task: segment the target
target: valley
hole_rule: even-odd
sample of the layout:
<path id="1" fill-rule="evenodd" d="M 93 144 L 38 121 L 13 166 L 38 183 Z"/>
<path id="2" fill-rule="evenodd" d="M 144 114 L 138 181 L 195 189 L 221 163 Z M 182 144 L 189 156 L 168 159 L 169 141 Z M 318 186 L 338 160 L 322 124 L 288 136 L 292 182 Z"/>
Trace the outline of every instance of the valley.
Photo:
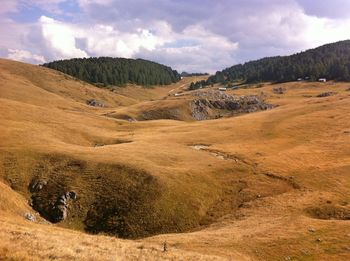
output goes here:
<path id="1" fill-rule="evenodd" d="M 99 88 L 48 68 L 0 59 L 0 228 L 0 259 L 11 260 L 247 260 L 348 260 L 350 256 L 350 97 L 349 84 L 341 82 L 300 82 L 251 84 L 249 88 L 218 90 L 219 85 L 192 91 L 187 90 L 190 83 L 204 80 L 209 76 L 190 76 L 170 85 L 145 88 L 134 85 L 113 89 Z M 96 100 L 104 106 L 91 106 L 86 103 L 90 100 Z M 165 241 L 168 251 L 163 251 Z"/>

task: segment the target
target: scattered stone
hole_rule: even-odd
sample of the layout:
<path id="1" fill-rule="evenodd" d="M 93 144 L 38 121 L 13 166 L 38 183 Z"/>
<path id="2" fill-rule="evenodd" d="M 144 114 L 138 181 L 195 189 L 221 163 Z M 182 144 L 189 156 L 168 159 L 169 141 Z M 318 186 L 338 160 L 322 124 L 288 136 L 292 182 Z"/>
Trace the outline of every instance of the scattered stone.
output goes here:
<path id="1" fill-rule="evenodd" d="M 88 99 L 86 103 L 90 106 L 97 107 L 105 107 L 105 104 L 104 103 L 94 99 L 90 99 L 89 101 Z"/>
<path id="2" fill-rule="evenodd" d="M 313 233 L 316 232 L 316 229 L 312 228 L 309 228 L 308 231 Z"/>
<path id="3" fill-rule="evenodd" d="M 334 92 L 325 92 L 323 93 L 322 93 L 316 96 L 317 97 L 321 98 L 322 97 L 327 97 L 332 96 L 338 93 Z"/>
<path id="4" fill-rule="evenodd" d="M 168 246 L 166 241 L 164 241 L 163 246 L 163 252 L 169 251 L 168 250 Z"/>
<path id="5" fill-rule="evenodd" d="M 318 239 L 317 237 L 316 242 L 322 242 L 322 241 L 319 237 Z"/>
<path id="6" fill-rule="evenodd" d="M 30 213 L 26 213 L 25 216 L 26 219 L 30 221 L 34 222 L 36 219 L 34 215 Z"/>
<path id="7" fill-rule="evenodd" d="M 286 91 L 286 89 L 281 87 L 276 87 L 278 88 L 274 88 L 273 91 L 275 94 L 284 94 Z"/>

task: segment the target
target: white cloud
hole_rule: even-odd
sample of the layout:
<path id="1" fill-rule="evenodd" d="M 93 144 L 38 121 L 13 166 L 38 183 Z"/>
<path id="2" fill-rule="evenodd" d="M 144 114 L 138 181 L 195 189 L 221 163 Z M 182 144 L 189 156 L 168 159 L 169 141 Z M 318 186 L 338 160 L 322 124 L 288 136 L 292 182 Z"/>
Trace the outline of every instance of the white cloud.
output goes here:
<path id="1" fill-rule="evenodd" d="M 46 61 L 44 57 L 40 55 L 33 54 L 30 52 L 26 50 L 10 49 L 8 49 L 8 54 L 7 58 L 10 59 L 18 61 L 20 61 L 34 63 L 45 63 Z"/>
<path id="2" fill-rule="evenodd" d="M 55 59 L 69 58 L 73 57 L 102 56 L 108 56 L 132 58 L 146 58 L 171 65 L 176 68 L 189 70 L 194 67 L 202 70 L 207 69 L 214 72 L 214 66 L 219 66 L 223 63 L 228 66 L 232 63 L 232 55 L 238 48 L 238 43 L 232 42 L 222 36 L 214 34 L 200 25 L 193 25 L 189 26 L 179 33 L 173 31 L 170 25 L 164 21 L 157 21 L 152 24 L 150 29 L 142 28 L 137 28 L 129 32 L 123 32 L 109 25 L 98 24 L 90 27 L 82 24 L 74 24 L 61 22 L 48 17 L 42 16 L 39 21 L 41 25 L 44 39 L 48 48 L 51 48 L 51 53 L 55 53 Z M 77 39 L 84 42 L 84 46 L 79 48 L 77 43 Z"/>
<path id="3" fill-rule="evenodd" d="M 0 19 L 0 53 L 7 55 L 7 49 L 24 50 L 43 57 L 47 60 L 77 57 L 100 56 L 128 57 L 149 59 L 169 65 L 179 70 L 212 72 L 240 62 L 272 55 L 286 55 L 327 43 L 350 38 L 350 20 L 342 8 L 335 3 L 343 3 L 348 0 L 335 0 L 331 3 L 323 0 L 321 4 L 308 0 L 224 0 L 220 1 L 202 0 L 200 5 L 197 1 L 153 0 L 134 0 L 130 1 L 112 0 L 78 0 L 74 3 L 66 0 L 12 0 L 1 0 L 0 13 L 4 14 Z M 49 13 L 32 23 L 20 23 L 13 20 L 5 13 L 18 11 L 25 18 L 28 7 L 37 7 Z M 78 3 L 80 8 L 79 12 L 67 18 L 64 8 L 69 12 L 79 11 L 74 6 Z M 341 18 L 335 15 L 343 12 Z"/>
<path id="4" fill-rule="evenodd" d="M 306 22 L 306 25 L 304 31 L 304 40 L 307 46 L 316 46 L 330 42 L 334 42 L 346 39 L 350 39 L 350 19 L 337 20 L 333 20 L 328 18 L 320 18 L 312 16 L 306 16 L 306 14 L 304 18 Z"/>
<path id="5" fill-rule="evenodd" d="M 213 73 L 219 68 L 221 68 L 232 65 L 234 61 L 234 56 L 239 49 L 239 45 L 237 42 L 233 42 L 223 36 L 217 35 L 207 30 L 202 25 L 195 25 L 185 28 L 182 32 L 178 33 L 171 31 L 165 30 L 164 37 L 164 45 L 151 52 L 144 50 L 137 54 L 145 58 L 152 60 L 156 58 L 158 62 L 162 62 L 171 66 L 179 70 L 208 72 Z"/>
<path id="6" fill-rule="evenodd" d="M 87 42 L 87 48 L 88 52 L 94 55 L 105 56 L 118 56 L 125 57 L 129 58 L 134 56 L 140 49 L 145 49 L 150 51 L 155 50 L 156 47 L 162 44 L 162 39 L 159 38 L 146 29 L 139 28 L 131 33 L 127 33 L 121 32 L 110 26 L 100 25 L 96 25 L 91 28 L 86 29 L 85 33 L 83 35 Z"/>
<path id="7" fill-rule="evenodd" d="M 51 18 L 44 16 L 40 16 L 39 22 L 41 26 L 43 38 L 47 41 L 47 45 L 51 48 L 54 54 L 53 57 L 68 58 L 75 57 L 79 58 L 88 56 L 86 52 L 76 47 L 76 37 L 80 36 L 85 33 L 78 28 L 79 27 L 69 25 L 55 20 Z"/>

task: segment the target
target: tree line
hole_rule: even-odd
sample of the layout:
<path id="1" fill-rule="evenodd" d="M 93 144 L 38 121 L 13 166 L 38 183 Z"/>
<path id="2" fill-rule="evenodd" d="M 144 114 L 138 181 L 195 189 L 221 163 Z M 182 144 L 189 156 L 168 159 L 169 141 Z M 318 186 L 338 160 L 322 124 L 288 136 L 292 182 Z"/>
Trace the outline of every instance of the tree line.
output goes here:
<path id="1" fill-rule="evenodd" d="M 208 73 L 194 73 L 182 72 L 181 75 L 181 77 L 186 77 L 201 76 L 206 76 L 210 74 Z"/>
<path id="2" fill-rule="evenodd" d="M 192 88 L 198 88 L 216 83 L 228 83 L 236 81 L 242 81 L 247 83 L 262 82 L 285 82 L 294 81 L 300 78 L 314 81 L 320 78 L 326 78 L 327 80 L 346 81 L 350 81 L 350 40 L 347 40 L 325 45 L 289 56 L 280 56 L 264 58 L 258 60 L 236 65 L 217 72 L 206 81 L 202 82 L 193 83 Z"/>
<path id="3" fill-rule="evenodd" d="M 159 85 L 167 85 L 179 81 L 181 77 L 177 71 L 173 70 L 169 67 L 151 61 L 140 59 L 112 58 L 110 57 L 101 57 L 97 58 L 77 58 L 66 60 L 61 60 L 43 64 L 43 66 L 54 69 L 95 85 L 106 86 L 112 85 L 113 86 L 122 86 L 128 83 L 136 84 L 144 86 Z"/>

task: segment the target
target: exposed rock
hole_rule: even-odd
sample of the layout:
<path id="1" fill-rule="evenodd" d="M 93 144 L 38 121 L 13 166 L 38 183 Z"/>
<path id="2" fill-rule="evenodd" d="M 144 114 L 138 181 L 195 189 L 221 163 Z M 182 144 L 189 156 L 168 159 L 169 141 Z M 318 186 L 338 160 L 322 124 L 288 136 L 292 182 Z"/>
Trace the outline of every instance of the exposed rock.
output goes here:
<path id="1" fill-rule="evenodd" d="M 68 214 L 69 201 L 77 199 L 77 193 L 73 191 L 69 191 L 60 196 L 54 201 L 44 203 L 42 198 L 39 193 L 37 193 L 33 194 L 32 198 L 33 202 L 33 208 L 38 211 L 41 215 L 50 221 L 56 223 L 64 220 L 67 218 Z"/>
<path id="2" fill-rule="evenodd" d="M 69 191 L 71 192 L 68 192 L 69 196 L 70 199 L 75 200 L 77 199 L 77 193 L 73 191 Z"/>
<path id="3" fill-rule="evenodd" d="M 275 94 L 284 94 L 286 91 L 286 89 L 281 87 L 276 87 L 278 88 L 274 88 L 273 91 Z"/>
<path id="4" fill-rule="evenodd" d="M 163 252 L 167 252 L 168 250 L 168 245 L 166 241 L 164 241 L 163 246 Z"/>
<path id="5" fill-rule="evenodd" d="M 195 99 L 190 102 L 190 106 L 193 118 L 197 120 L 205 120 L 209 119 L 218 118 L 217 112 L 215 111 L 219 110 L 223 112 L 223 114 L 230 112 L 230 114 L 249 113 L 262 110 L 266 110 L 272 108 L 273 106 L 264 102 L 260 97 L 252 95 L 250 96 L 236 96 L 230 95 L 226 93 L 215 91 L 209 91 L 205 92 L 199 92 L 192 94 L 195 96 L 201 98 Z M 222 117 L 221 115 L 218 116 Z"/>
<path id="6" fill-rule="evenodd" d="M 29 189 L 31 193 L 38 192 L 43 189 L 43 187 L 47 185 L 47 181 L 43 180 L 34 179 L 34 181 L 33 179 L 29 186 Z"/>
<path id="7" fill-rule="evenodd" d="M 316 229 L 312 228 L 309 228 L 308 231 L 312 233 L 316 232 Z"/>
<path id="8" fill-rule="evenodd" d="M 91 100 L 87 100 L 87 104 L 91 106 L 98 107 L 105 107 L 105 104 L 104 103 L 94 99 L 89 99 Z"/>
<path id="9" fill-rule="evenodd" d="M 68 192 L 64 193 L 66 194 L 60 196 L 57 200 L 53 207 L 52 212 L 52 217 L 54 221 L 54 222 L 58 222 L 62 221 L 66 219 L 68 214 L 68 207 L 69 205 L 68 200 L 74 200 L 78 197 L 77 196 L 76 192 L 72 191 Z"/>
<path id="10" fill-rule="evenodd" d="M 350 220 L 350 208 L 348 207 L 344 207 L 336 205 L 329 204 L 317 207 L 311 207 L 306 209 L 306 211 L 311 217 L 319 219 L 329 220 L 333 219 L 334 220 Z"/>
<path id="11" fill-rule="evenodd" d="M 316 96 L 319 97 L 327 97 L 332 96 L 338 93 L 335 92 L 326 92 L 322 93 Z"/>
<path id="12" fill-rule="evenodd" d="M 34 215 L 30 213 L 26 213 L 25 216 L 26 219 L 30 221 L 34 222 L 36 219 Z"/>

